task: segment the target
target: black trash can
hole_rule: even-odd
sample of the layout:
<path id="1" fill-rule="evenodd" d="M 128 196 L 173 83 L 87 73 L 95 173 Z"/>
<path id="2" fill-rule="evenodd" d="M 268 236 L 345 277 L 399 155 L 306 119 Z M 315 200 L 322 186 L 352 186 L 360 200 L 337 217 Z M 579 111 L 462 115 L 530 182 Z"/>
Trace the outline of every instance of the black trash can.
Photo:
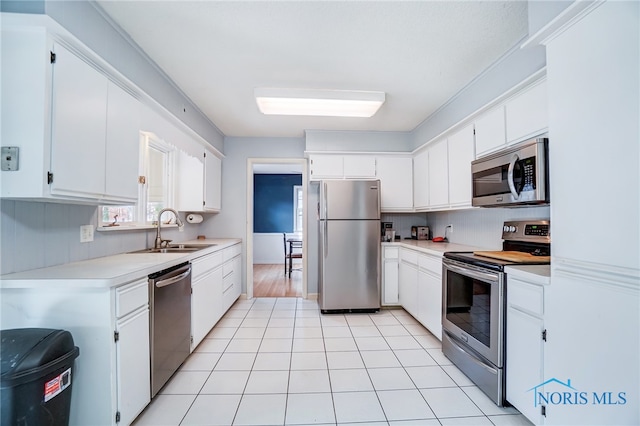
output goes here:
<path id="1" fill-rule="evenodd" d="M 1 380 L 0 397 L 1 401 L 0 414 L 0 425 L 46 425 L 65 426 L 69 424 L 73 365 L 75 359 L 79 354 L 79 348 L 75 346 L 71 333 L 64 330 L 37 328 L 0 330 L 0 374 Z"/>

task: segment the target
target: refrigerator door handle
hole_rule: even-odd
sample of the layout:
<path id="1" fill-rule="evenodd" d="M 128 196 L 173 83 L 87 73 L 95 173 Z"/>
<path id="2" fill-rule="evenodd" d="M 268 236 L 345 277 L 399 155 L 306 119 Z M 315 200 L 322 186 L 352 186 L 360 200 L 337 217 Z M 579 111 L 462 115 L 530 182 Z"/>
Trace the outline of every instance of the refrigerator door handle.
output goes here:
<path id="1" fill-rule="evenodd" d="M 326 258 L 328 254 L 328 225 L 327 220 L 324 220 L 322 225 L 323 227 L 323 252 L 324 258 Z"/>
<path id="2" fill-rule="evenodd" d="M 323 182 L 324 190 L 322 195 L 323 211 L 323 219 L 327 220 L 328 219 L 327 214 L 328 214 L 327 197 L 328 186 L 326 182 Z"/>

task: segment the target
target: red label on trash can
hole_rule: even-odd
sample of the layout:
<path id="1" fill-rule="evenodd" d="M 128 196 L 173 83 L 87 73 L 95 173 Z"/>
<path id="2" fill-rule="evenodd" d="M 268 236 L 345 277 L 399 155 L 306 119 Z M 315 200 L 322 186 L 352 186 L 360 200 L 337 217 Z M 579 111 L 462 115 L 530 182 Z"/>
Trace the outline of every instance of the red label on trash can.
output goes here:
<path id="1" fill-rule="evenodd" d="M 59 394 L 71 384 L 71 367 L 59 375 L 47 382 L 44 387 L 44 403 L 50 400 Z"/>

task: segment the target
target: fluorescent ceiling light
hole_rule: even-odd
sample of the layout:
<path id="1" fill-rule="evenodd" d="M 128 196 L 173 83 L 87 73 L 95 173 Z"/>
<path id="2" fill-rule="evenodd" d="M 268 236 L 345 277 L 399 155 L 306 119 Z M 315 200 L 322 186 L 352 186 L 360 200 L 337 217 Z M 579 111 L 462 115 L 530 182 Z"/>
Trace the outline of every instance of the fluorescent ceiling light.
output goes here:
<path id="1" fill-rule="evenodd" d="M 357 91 L 334 90 L 294 89 L 256 88 L 254 92 L 259 109 L 263 114 L 270 115 L 332 116 L 337 117 L 370 117 L 374 115 L 385 100 L 385 92 Z"/>

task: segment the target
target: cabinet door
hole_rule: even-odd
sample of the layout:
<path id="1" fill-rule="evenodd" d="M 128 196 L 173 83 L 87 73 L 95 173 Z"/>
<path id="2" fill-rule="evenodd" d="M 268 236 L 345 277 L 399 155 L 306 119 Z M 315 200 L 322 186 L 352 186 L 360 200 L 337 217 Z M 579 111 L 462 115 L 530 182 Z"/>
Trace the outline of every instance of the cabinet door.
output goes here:
<path id="1" fill-rule="evenodd" d="M 546 80 L 544 80 L 517 96 L 506 104 L 506 134 L 507 142 L 522 140 L 528 137 L 535 136 L 545 131 L 548 127 L 547 90 Z"/>
<path id="2" fill-rule="evenodd" d="M 108 87 L 108 95 L 106 141 L 106 156 L 105 197 L 114 201 L 129 202 L 137 201 L 138 193 L 139 150 L 140 138 L 140 105 L 138 100 L 110 81 Z"/>
<path id="3" fill-rule="evenodd" d="M 430 332 L 440 340 L 442 339 L 442 280 L 441 276 L 436 276 L 428 272 L 423 271 L 419 271 L 418 278 L 418 319 Z"/>
<path id="4" fill-rule="evenodd" d="M 385 260 L 383 266 L 384 271 L 383 276 L 383 281 L 382 285 L 383 289 L 383 296 L 382 305 L 399 305 L 399 264 L 397 260 Z"/>
<path id="5" fill-rule="evenodd" d="M 203 211 L 204 184 L 204 169 L 203 158 L 198 158 L 190 155 L 180 150 L 177 163 L 176 192 L 177 210 L 184 211 Z"/>
<path id="6" fill-rule="evenodd" d="M 413 168 L 412 159 L 408 157 L 385 156 L 376 158 L 376 176 L 381 182 L 381 207 L 382 211 L 409 210 L 413 209 Z"/>
<path id="7" fill-rule="evenodd" d="M 349 178 L 376 178 L 376 157 L 371 156 L 349 155 L 344 157 L 343 161 L 344 173 L 344 177 Z"/>
<path id="8" fill-rule="evenodd" d="M 343 163 L 344 157 L 340 155 L 314 155 L 310 157 L 310 173 L 311 179 L 330 178 L 342 178 L 344 175 L 344 167 Z"/>
<path id="9" fill-rule="evenodd" d="M 448 153 L 447 140 L 445 139 L 435 143 L 429 147 L 428 171 L 429 179 L 429 207 L 438 207 L 447 206 L 449 202 L 448 165 Z"/>
<path id="10" fill-rule="evenodd" d="M 505 144 L 506 142 L 505 115 L 504 105 L 499 107 L 484 114 L 475 121 L 475 134 L 476 156 L 479 157 Z"/>
<path id="11" fill-rule="evenodd" d="M 414 175 L 414 208 L 419 209 L 427 208 L 429 204 L 429 175 L 428 171 L 429 163 L 429 152 L 425 150 L 419 154 L 414 159 L 414 165 L 413 169 Z"/>
<path id="12" fill-rule="evenodd" d="M 105 188 L 105 154 L 108 80 L 105 76 L 61 45 L 57 43 L 54 47 L 56 59 L 53 69 L 52 140 L 51 155 L 51 169 L 53 176 L 51 187 L 51 194 L 65 195 L 95 199 L 101 198 Z"/>
<path id="13" fill-rule="evenodd" d="M 192 283 L 192 335 L 193 337 L 192 350 L 202 341 L 217 322 L 223 316 L 222 307 L 222 296 L 221 292 L 223 276 L 222 275 L 222 267 L 218 268 L 205 274 Z"/>
<path id="14" fill-rule="evenodd" d="M 221 211 L 221 206 L 222 173 L 222 160 L 209 151 L 205 151 L 205 161 L 204 200 L 204 209 L 206 210 Z"/>
<path id="15" fill-rule="evenodd" d="M 116 375 L 117 385 L 117 402 L 120 415 L 120 424 L 127 425 L 131 423 L 150 401 L 150 383 L 149 310 L 147 306 L 125 317 L 117 322 L 116 327 L 119 334 L 119 339 L 116 344 L 116 353 L 117 371 Z"/>
<path id="16" fill-rule="evenodd" d="M 540 408 L 534 406 L 532 393 L 528 390 L 543 382 L 543 342 L 541 338 L 543 327 L 542 320 L 508 306 L 507 313 L 506 383 L 507 400 L 520 411 L 523 415 L 536 424 L 541 424 Z"/>
<path id="17" fill-rule="evenodd" d="M 405 262 L 401 262 L 399 269 L 399 299 L 400 303 L 404 309 L 415 317 L 418 317 L 418 272 L 417 267 Z"/>
<path id="18" fill-rule="evenodd" d="M 472 192 L 471 181 L 471 163 L 474 159 L 474 142 L 473 125 L 469 125 L 448 138 L 449 162 L 448 177 L 449 175 L 449 204 L 453 207 L 471 205 Z"/>

